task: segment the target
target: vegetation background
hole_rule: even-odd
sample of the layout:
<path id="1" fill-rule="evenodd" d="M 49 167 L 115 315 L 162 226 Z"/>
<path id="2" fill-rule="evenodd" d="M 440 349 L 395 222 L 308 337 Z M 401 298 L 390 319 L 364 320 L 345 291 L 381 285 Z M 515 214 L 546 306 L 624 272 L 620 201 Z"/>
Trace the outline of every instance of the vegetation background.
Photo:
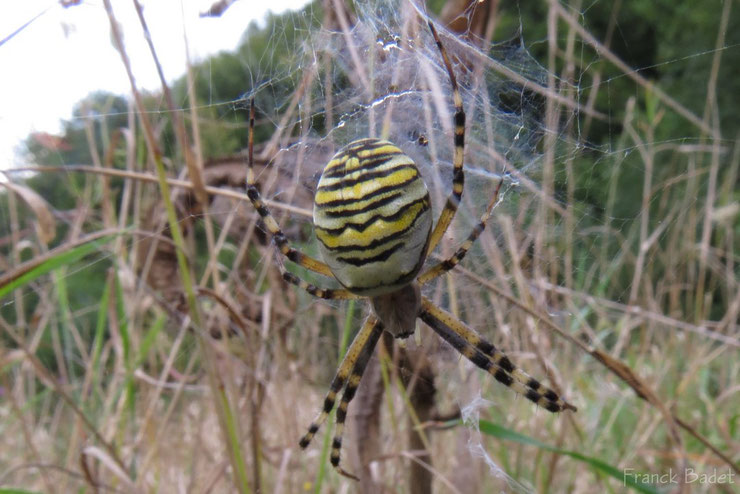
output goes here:
<path id="1" fill-rule="evenodd" d="M 0 492 L 493 492 L 693 491 L 737 493 L 740 427 L 740 269 L 740 103 L 740 4 L 730 1 L 430 1 L 427 10 L 456 37 L 445 37 L 463 83 L 470 122 L 472 170 L 481 165 L 475 149 L 499 149 L 475 129 L 489 115 L 513 114 L 528 143 L 520 154 L 506 143 L 505 159 L 532 159 L 517 169 L 480 245 L 453 273 L 431 289 L 430 296 L 510 353 L 515 362 L 561 391 L 580 410 L 553 416 L 516 396 L 439 344 L 423 326 L 405 349 L 388 341 L 378 350 L 352 410 L 343 461 L 363 478 L 360 484 L 336 475 L 327 464 L 328 424 L 305 453 L 296 444 L 321 404 L 336 364 L 366 310 L 362 304 L 318 302 L 284 284 L 244 191 L 248 96 L 258 98 L 257 164 L 264 193 L 288 233 L 304 249 L 316 253 L 310 226 L 312 185 L 341 133 L 340 119 L 354 129 L 351 108 L 358 103 L 351 74 L 328 70 L 341 51 L 321 36 L 351 31 L 367 12 L 361 3 L 316 0 L 306 7 L 247 27 L 239 49 L 192 64 L 186 76 L 157 92 L 126 97 L 100 92 L 81 100 L 61 136 L 28 136 L 26 170 L 7 171 L 0 196 Z M 488 91 L 490 109 L 476 104 L 474 59 L 481 55 L 525 71 Z M 473 178 L 454 239 L 464 234 L 485 205 L 485 184 Z M 452 140 L 438 123 L 407 135 L 407 146 L 445 148 Z M 387 2 L 377 2 L 376 25 L 392 26 Z M 114 29 L 111 40 L 123 51 L 126 45 Z M 303 64 L 318 53 L 315 74 Z M 451 253 L 456 242 L 448 237 L 441 252 Z M 451 179 L 440 169 L 442 195 Z M 712 475 L 700 481 L 681 472 Z M 675 480 L 657 476 L 679 471 Z M 431 103 L 416 110 L 438 111 Z"/>

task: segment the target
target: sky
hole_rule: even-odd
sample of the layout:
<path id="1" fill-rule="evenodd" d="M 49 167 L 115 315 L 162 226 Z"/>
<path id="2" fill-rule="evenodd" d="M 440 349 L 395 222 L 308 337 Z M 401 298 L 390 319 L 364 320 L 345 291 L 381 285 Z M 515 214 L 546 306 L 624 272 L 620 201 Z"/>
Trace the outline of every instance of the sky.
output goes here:
<path id="1" fill-rule="evenodd" d="M 86 0 L 65 9 L 58 0 L 25 0 L 1 3 L 0 10 L 0 65 L 3 75 L 0 79 L 0 169 L 28 165 L 17 151 L 28 134 L 32 132 L 59 133 L 61 120 L 70 118 L 74 104 L 96 89 L 124 95 L 130 95 L 130 87 L 123 64 L 111 41 L 109 21 L 102 0 Z M 308 0 L 237 0 L 219 17 L 211 18 L 198 16 L 218 0 L 139 0 L 144 7 L 144 15 L 167 80 L 171 82 L 184 74 L 186 65 L 185 32 L 187 36 L 190 56 L 194 62 L 221 51 L 235 49 L 242 34 L 252 20 L 261 22 L 269 10 L 275 13 L 301 8 Z M 159 89 L 160 83 L 131 0 L 111 0 L 116 17 L 124 32 L 124 41 L 139 88 Z M 13 36 L 25 23 L 30 23 Z"/>

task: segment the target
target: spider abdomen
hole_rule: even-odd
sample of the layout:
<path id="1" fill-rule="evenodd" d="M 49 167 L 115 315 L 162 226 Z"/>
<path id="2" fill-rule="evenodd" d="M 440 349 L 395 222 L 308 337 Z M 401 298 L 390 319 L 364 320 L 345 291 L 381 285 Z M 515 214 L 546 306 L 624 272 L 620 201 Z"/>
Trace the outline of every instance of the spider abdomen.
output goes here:
<path id="1" fill-rule="evenodd" d="M 351 143 L 337 152 L 324 169 L 317 188 L 314 206 L 314 225 L 322 256 L 336 278 L 344 287 L 356 293 L 369 296 L 392 292 L 410 282 L 418 272 L 424 260 L 432 223 L 431 205 L 428 191 L 413 160 L 390 142 L 377 139 L 363 139 Z"/>

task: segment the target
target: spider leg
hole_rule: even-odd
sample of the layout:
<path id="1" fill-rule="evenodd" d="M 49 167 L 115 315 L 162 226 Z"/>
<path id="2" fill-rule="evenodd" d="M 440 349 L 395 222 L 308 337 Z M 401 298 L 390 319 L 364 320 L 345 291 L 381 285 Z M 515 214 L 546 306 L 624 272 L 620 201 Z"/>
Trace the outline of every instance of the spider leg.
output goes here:
<path id="1" fill-rule="evenodd" d="M 338 407 L 336 415 L 336 426 L 330 458 L 331 463 L 340 474 L 358 481 L 360 479 L 356 476 L 346 471 L 340 467 L 340 454 L 342 443 L 342 438 L 348 407 L 355 394 L 367 365 L 373 353 L 375 347 L 383 331 L 383 324 L 376 320 L 372 328 L 372 330 L 355 363 Z"/>
<path id="2" fill-rule="evenodd" d="M 321 425 L 325 422 L 336 403 L 336 396 L 346 383 L 354 377 L 358 361 L 363 359 L 365 354 L 371 354 L 382 331 L 382 324 L 375 317 L 369 317 L 350 345 L 330 385 L 330 389 L 325 398 L 323 407 L 310 426 L 307 433 L 302 437 L 299 444 L 304 449 L 308 446 Z M 340 404 L 340 410 L 337 414 L 337 421 L 341 413 L 343 422 L 346 411 L 346 403 L 342 413 Z M 343 404 L 347 395 L 346 391 L 342 400 Z"/>
<path id="3" fill-rule="evenodd" d="M 329 300 L 337 300 L 358 299 L 362 297 L 355 294 L 346 289 L 329 289 L 320 287 L 306 281 L 294 274 L 288 271 L 283 264 L 281 259 L 277 257 L 276 263 L 280 271 L 283 280 L 298 287 L 303 290 L 316 297 Z"/>
<path id="4" fill-rule="evenodd" d="M 424 285 L 442 274 L 453 269 L 464 257 L 477 239 L 484 230 L 493 208 L 498 200 L 500 190 L 503 183 L 503 176 L 496 188 L 493 196 L 478 223 L 465 241 L 451 257 L 431 267 L 421 274 L 417 279 L 418 285 Z"/>
<path id="5" fill-rule="evenodd" d="M 462 100 L 454 73 L 447 53 L 432 22 L 429 20 L 428 24 L 441 55 L 448 74 L 453 92 L 453 100 L 455 108 L 454 119 L 454 146 L 453 169 L 453 184 L 451 192 L 432 232 L 427 250 L 427 256 L 433 251 L 447 230 L 458 208 L 464 190 L 464 173 L 463 169 L 465 136 L 465 125 L 466 117 L 463 107 Z"/>
<path id="6" fill-rule="evenodd" d="M 253 142 L 255 111 L 254 102 L 253 98 L 250 103 L 250 117 L 248 145 L 248 162 L 247 185 L 247 194 L 254 207 L 261 217 L 265 225 L 273 237 L 275 243 L 282 254 L 291 261 L 310 270 L 328 277 L 333 277 L 330 269 L 328 265 L 320 261 L 302 253 L 290 246 L 289 241 L 279 226 L 277 222 L 271 214 L 262 200 L 259 191 L 256 186 L 255 177 L 253 169 Z"/>
<path id="7" fill-rule="evenodd" d="M 506 355 L 490 343 L 481 338 L 474 330 L 458 320 L 451 314 L 437 307 L 428 298 L 422 297 L 422 308 L 418 316 L 446 341 L 477 366 L 493 375 L 498 381 L 522 395 L 531 401 L 554 413 L 568 409 L 574 411 L 578 410 L 558 396 L 555 392 L 544 386 L 538 381 L 513 365 Z"/>
<path id="8" fill-rule="evenodd" d="M 296 286 L 304 290 L 315 297 L 330 300 L 339 300 L 358 299 L 362 297 L 351 292 L 345 289 L 327 289 L 319 287 L 313 284 L 309 283 L 292 273 L 288 271 L 279 263 L 280 269 L 283 280 Z"/>

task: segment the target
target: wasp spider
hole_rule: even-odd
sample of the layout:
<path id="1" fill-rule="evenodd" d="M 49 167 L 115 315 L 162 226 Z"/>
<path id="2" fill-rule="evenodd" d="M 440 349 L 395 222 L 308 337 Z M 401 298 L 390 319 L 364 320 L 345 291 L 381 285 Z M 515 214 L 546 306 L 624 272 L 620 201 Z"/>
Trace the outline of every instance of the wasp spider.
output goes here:
<path id="1" fill-rule="evenodd" d="M 464 183 L 463 160 L 465 137 L 465 115 L 455 76 L 448 56 L 433 25 L 428 23 L 449 77 L 454 100 L 454 149 L 452 190 L 434 228 L 429 193 L 414 162 L 391 142 L 372 138 L 354 141 L 338 151 L 323 170 L 315 196 L 313 219 L 323 263 L 291 247 L 286 237 L 262 201 L 256 185 L 252 164 L 254 101 L 251 102 L 248 183 L 248 197 L 260 215 L 281 253 L 292 262 L 337 281 L 343 289 L 326 289 L 310 284 L 289 272 L 279 263 L 283 279 L 315 296 L 326 299 L 346 299 L 369 298 L 373 311 L 351 344 L 332 381 L 322 409 L 300 442 L 302 449 L 306 447 L 334 408 L 338 394 L 344 389 L 336 414 L 336 432 L 332 443 L 331 462 L 339 473 L 356 479 L 340 467 L 340 451 L 347 410 L 382 332 L 387 331 L 396 338 L 406 338 L 414 332 L 417 317 L 474 364 L 493 375 L 496 380 L 551 412 L 576 409 L 538 381 L 516 367 L 507 356 L 469 327 L 422 295 L 420 288 L 458 264 L 484 229 L 497 199 L 503 178 L 498 184 L 478 224 L 451 257 L 422 270 L 424 262 L 440 241 L 454 217 L 462 196 Z"/>

